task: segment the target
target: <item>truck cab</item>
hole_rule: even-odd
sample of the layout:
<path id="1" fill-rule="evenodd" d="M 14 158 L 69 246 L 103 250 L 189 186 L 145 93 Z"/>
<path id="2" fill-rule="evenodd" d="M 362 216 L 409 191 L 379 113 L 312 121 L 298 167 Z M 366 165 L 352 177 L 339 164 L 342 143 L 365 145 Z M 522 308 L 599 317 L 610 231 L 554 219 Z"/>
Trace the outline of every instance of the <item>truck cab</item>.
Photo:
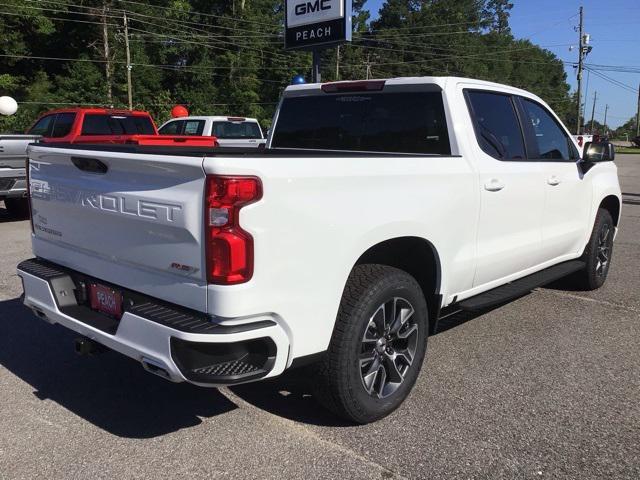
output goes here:
<path id="1" fill-rule="evenodd" d="M 41 116 L 27 132 L 32 135 L 40 135 L 42 143 L 99 144 L 131 144 L 165 146 L 173 145 L 178 146 L 218 146 L 215 137 L 186 135 L 159 136 L 156 126 L 150 114 L 144 111 L 78 107 L 69 109 L 54 110 Z"/>
<path id="2" fill-rule="evenodd" d="M 32 135 L 40 135 L 43 143 L 57 142 L 62 143 L 112 143 L 116 144 L 124 143 L 135 135 L 157 135 L 157 129 L 149 113 L 142 111 L 134 111 L 97 108 L 70 108 L 51 111 L 43 114 L 27 132 Z"/>
<path id="3" fill-rule="evenodd" d="M 266 140 L 259 123 L 255 118 L 221 116 L 189 116 L 171 119 L 158 128 L 160 135 L 194 135 L 215 136 L 221 147 L 232 147 L 259 148 L 264 146 Z"/>

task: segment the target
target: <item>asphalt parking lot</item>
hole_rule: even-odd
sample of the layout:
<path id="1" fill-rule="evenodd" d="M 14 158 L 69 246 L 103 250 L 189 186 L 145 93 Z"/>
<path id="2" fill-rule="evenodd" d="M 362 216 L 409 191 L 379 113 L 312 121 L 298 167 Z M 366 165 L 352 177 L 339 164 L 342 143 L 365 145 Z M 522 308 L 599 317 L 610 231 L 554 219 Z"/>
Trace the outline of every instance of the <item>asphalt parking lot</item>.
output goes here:
<path id="1" fill-rule="evenodd" d="M 640 479 L 640 155 L 618 155 L 617 162 L 624 194 L 622 221 L 608 283 L 599 291 L 586 293 L 557 285 L 537 290 L 515 302 L 474 317 L 456 316 L 447 320 L 429 342 L 428 359 L 412 395 L 398 412 L 368 427 L 344 425 L 315 404 L 299 374 L 277 380 L 217 391 L 170 383 L 145 372 L 139 364 L 112 352 L 89 358 L 77 357 L 73 350 L 74 333 L 38 320 L 18 301 L 21 290 L 14 266 L 30 256 L 29 221 L 11 219 L 0 205 L 0 479 L 69 478 L 297 478 L 625 478 Z"/>

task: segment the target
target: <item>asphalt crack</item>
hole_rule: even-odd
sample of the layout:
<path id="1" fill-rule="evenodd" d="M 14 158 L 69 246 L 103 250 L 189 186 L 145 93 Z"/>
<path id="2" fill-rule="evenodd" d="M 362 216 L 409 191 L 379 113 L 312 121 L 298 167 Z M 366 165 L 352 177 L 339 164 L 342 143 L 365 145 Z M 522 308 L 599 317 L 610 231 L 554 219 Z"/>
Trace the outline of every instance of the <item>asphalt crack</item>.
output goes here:
<path id="1" fill-rule="evenodd" d="M 408 480 L 408 478 L 348 448 L 341 445 L 324 439 L 299 423 L 270 413 L 257 407 L 241 398 L 226 387 L 220 387 L 219 392 L 224 395 L 227 399 L 235 404 L 240 408 L 245 408 L 253 411 L 262 416 L 268 417 L 270 421 L 275 422 L 287 427 L 290 431 L 292 430 L 305 439 L 320 443 L 321 445 L 334 451 L 343 454 L 359 461 L 379 471 L 381 478 L 386 479 L 391 478 L 403 480 Z"/>
<path id="2" fill-rule="evenodd" d="M 566 292 L 562 292 L 545 289 L 537 289 L 536 292 L 544 294 L 548 294 L 553 295 L 559 297 L 570 298 L 594 303 L 617 308 L 625 310 L 636 313 L 640 313 L 640 309 L 626 305 L 608 301 L 586 297 L 579 295 Z"/>

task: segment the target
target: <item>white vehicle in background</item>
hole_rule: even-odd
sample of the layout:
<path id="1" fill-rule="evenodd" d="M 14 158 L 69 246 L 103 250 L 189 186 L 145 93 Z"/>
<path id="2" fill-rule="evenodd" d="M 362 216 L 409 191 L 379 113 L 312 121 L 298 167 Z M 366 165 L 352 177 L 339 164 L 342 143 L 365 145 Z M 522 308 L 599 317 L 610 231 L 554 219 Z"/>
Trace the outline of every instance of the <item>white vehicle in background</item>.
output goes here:
<path id="1" fill-rule="evenodd" d="M 585 134 L 581 134 L 579 135 L 572 135 L 575 141 L 580 149 L 581 156 L 584 152 L 584 148 L 587 143 L 599 142 L 599 135 Z"/>
<path id="2" fill-rule="evenodd" d="M 31 143 L 38 141 L 40 135 L 0 135 L 0 201 L 4 201 L 6 209 L 13 215 L 24 215 L 28 213 L 28 208 L 26 183 L 25 166 L 27 158 L 27 146 Z"/>
<path id="3" fill-rule="evenodd" d="M 219 116 L 188 116 L 175 118 L 164 123 L 159 130 L 160 135 L 182 135 L 215 136 L 221 147 L 232 147 L 257 148 L 265 144 L 266 140 L 258 121 L 254 118 Z"/>

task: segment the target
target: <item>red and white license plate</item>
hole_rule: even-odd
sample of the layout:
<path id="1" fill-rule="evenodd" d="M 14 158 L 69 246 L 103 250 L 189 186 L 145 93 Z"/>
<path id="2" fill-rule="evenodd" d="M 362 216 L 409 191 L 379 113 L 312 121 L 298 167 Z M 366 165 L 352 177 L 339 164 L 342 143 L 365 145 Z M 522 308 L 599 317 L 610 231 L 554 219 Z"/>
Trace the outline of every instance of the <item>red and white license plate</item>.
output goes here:
<path id="1" fill-rule="evenodd" d="M 116 318 L 120 319 L 122 315 L 122 293 L 104 285 L 92 283 L 93 284 L 89 284 L 89 291 L 90 305 L 92 309 Z"/>

